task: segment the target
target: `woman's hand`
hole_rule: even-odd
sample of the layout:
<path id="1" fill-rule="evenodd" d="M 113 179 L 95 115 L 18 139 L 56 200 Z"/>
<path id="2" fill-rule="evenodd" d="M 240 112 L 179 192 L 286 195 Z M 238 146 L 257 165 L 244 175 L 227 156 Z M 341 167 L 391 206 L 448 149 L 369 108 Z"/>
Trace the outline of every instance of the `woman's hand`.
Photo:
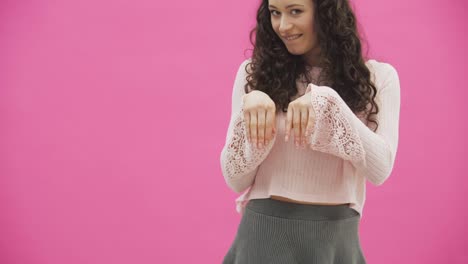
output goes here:
<path id="1" fill-rule="evenodd" d="M 254 90 L 243 96 L 244 104 L 244 117 L 247 133 L 248 141 L 258 148 L 262 148 L 269 143 L 272 139 L 276 131 L 276 106 L 273 100 L 264 92 L 258 90 Z"/>
<path id="2" fill-rule="evenodd" d="M 288 142 L 290 135 L 291 128 L 294 128 L 294 133 L 295 143 L 298 148 L 300 143 L 302 147 L 305 147 L 307 138 L 310 134 L 315 124 L 316 117 L 311 102 L 311 96 L 310 91 L 293 101 L 289 103 L 288 107 L 286 123 L 286 132 L 285 141 Z"/>

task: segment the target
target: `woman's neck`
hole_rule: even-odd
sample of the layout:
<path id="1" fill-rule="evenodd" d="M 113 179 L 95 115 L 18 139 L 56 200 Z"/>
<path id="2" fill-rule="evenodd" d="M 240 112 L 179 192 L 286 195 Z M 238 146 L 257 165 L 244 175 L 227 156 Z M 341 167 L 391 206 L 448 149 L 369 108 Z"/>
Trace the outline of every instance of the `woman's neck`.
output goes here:
<path id="1" fill-rule="evenodd" d="M 317 67 L 320 68 L 320 67 L 322 60 L 321 61 L 320 47 L 317 47 L 311 50 L 307 53 L 303 55 L 306 66 L 309 69 Z"/>

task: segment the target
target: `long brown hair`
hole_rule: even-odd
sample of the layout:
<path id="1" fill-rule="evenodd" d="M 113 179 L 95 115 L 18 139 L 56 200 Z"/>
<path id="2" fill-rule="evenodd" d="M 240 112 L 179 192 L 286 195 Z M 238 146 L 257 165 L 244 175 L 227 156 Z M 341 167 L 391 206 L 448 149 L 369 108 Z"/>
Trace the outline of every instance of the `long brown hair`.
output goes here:
<path id="1" fill-rule="evenodd" d="M 365 64 L 361 48 L 361 43 L 356 24 L 356 19 L 348 0 L 313 0 L 318 41 L 321 51 L 321 73 L 324 83 L 316 85 L 326 85 L 334 89 L 341 97 L 355 114 L 364 114 L 367 120 L 376 124 L 375 130 L 377 130 L 378 124 L 375 119 L 371 118 L 373 114 L 377 114 L 379 109 L 374 99 L 377 91 L 375 86 L 371 79 L 370 71 Z M 273 30 L 271 23 L 270 12 L 268 8 L 268 0 L 262 0 L 257 12 L 257 25 L 250 31 L 250 41 L 254 48 L 251 62 L 246 65 L 247 75 L 246 79 L 245 92 L 249 93 L 249 87 L 253 90 L 259 90 L 268 94 L 276 104 L 276 108 L 286 112 L 291 99 L 298 93 L 296 80 L 305 77 L 308 82 L 312 82 L 308 74 L 307 64 L 302 56 L 289 53 L 285 45 Z M 252 39 L 255 33 L 255 41 Z"/>

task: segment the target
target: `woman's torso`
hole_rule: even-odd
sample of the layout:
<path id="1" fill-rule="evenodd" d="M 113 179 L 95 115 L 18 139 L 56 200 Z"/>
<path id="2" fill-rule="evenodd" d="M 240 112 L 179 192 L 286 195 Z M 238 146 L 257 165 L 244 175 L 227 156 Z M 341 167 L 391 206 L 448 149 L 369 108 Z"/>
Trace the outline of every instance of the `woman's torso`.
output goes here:
<path id="1" fill-rule="evenodd" d="M 287 197 L 271 195 L 271 199 L 277 200 L 294 203 L 301 204 L 306 204 L 327 205 L 337 205 L 348 204 L 346 203 L 327 203 L 309 202 L 299 201 L 287 198 Z M 304 95 L 307 88 L 307 84 L 302 81 L 298 80 L 297 86 L 298 90 L 298 93 L 291 99 L 294 100 Z M 314 67 L 312 72 L 311 72 L 313 80 L 314 79 L 318 79 L 318 75 L 320 74 L 320 68 Z M 285 117 L 286 117 L 286 113 L 283 113 L 281 110 L 280 113 L 281 114 Z"/>

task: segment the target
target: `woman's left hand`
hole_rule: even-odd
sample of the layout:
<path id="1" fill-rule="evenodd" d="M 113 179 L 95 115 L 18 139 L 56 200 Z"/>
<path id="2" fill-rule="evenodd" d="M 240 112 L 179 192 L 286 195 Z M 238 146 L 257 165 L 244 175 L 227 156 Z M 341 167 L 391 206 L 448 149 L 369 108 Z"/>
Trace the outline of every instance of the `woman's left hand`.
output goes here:
<path id="1" fill-rule="evenodd" d="M 304 95 L 289 103 L 287 112 L 286 127 L 286 132 L 285 141 L 288 142 L 290 135 L 291 129 L 294 128 L 294 135 L 296 147 L 299 147 L 299 144 L 304 148 L 307 143 L 306 141 L 311 132 L 313 127 L 314 127 L 316 118 L 314 110 L 311 103 L 311 96 L 310 91 L 304 94 Z"/>

